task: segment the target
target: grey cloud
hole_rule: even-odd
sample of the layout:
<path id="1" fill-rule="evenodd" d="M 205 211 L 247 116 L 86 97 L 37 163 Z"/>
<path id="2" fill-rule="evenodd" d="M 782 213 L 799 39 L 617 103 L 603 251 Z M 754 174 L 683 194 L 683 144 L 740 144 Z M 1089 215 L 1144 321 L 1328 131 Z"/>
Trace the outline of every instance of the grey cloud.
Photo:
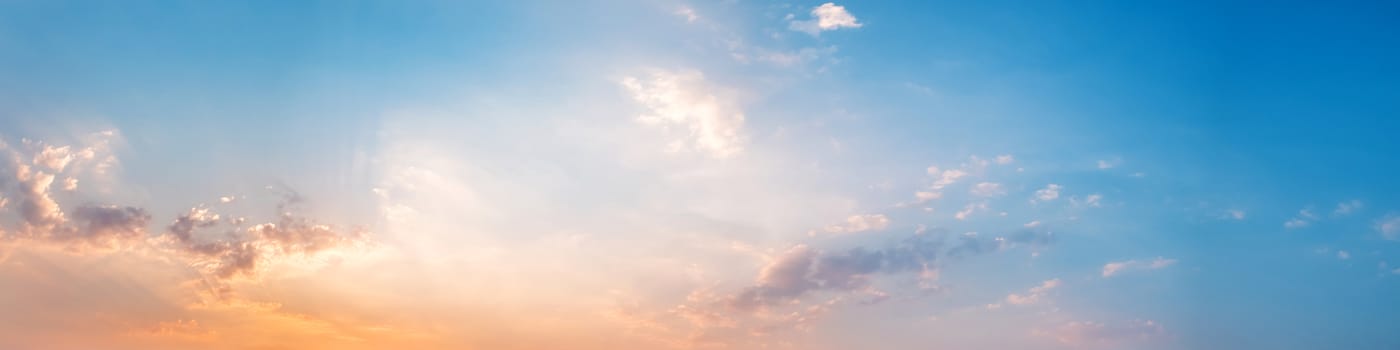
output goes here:
<path id="1" fill-rule="evenodd" d="M 892 245 L 877 249 L 858 247 L 839 252 L 825 252 L 803 245 L 796 246 L 776 259 L 762 271 L 755 285 L 745 288 L 729 299 L 728 306 L 740 310 L 751 310 L 761 307 L 775 305 L 798 298 L 809 292 L 821 290 L 849 291 L 865 287 L 870 276 L 878 274 L 896 274 L 922 270 L 928 266 L 935 266 L 959 259 L 1000 250 L 1019 244 L 1045 245 L 1053 242 L 1053 233 L 1023 230 L 1005 236 L 984 238 L 974 235 L 959 235 L 949 240 L 946 235 L 920 234 L 910 236 Z"/>

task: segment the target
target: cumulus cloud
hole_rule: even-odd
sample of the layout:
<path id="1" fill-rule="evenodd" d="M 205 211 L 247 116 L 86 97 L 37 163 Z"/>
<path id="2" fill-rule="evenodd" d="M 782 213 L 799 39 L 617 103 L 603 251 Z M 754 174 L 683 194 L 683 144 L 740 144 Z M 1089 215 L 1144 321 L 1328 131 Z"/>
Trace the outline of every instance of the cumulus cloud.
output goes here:
<path id="1" fill-rule="evenodd" d="M 853 233 L 876 230 L 882 230 L 889 226 L 890 221 L 884 214 L 868 214 L 864 215 L 853 215 L 848 217 L 844 223 L 829 226 L 824 229 L 829 233 Z"/>
<path id="2" fill-rule="evenodd" d="M 1394 214 L 1390 214 L 1376 221 L 1374 226 L 1378 233 L 1380 233 L 1382 237 L 1388 240 L 1400 240 L 1400 215 Z"/>
<path id="3" fill-rule="evenodd" d="M 1128 343 L 1151 341 L 1165 336 L 1166 332 L 1162 325 L 1152 320 L 1136 320 L 1117 324 L 1109 324 L 1093 322 L 1070 321 L 1048 330 L 1035 330 L 1034 334 L 1052 338 L 1061 343 L 1073 346 L 1122 346 Z"/>
<path id="4" fill-rule="evenodd" d="M 625 77 L 620 84 L 631 93 L 634 100 L 649 111 L 638 117 L 637 121 L 644 124 L 665 127 L 668 131 L 672 127 L 679 128 L 680 139 L 667 146 L 672 151 L 694 150 L 716 158 L 726 158 L 741 153 L 747 141 L 744 131 L 745 115 L 732 102 L 717 97 L 713 87 L 707 83 L 702 73 L 692 70 L 671 71 L 655 70 L 645 77 Z"/>
<path id="5" fill-rule="evenodd" d="M 1000 155 L 996 156 L 995 160 L 997 164 L 1004 165 L 1012 164 L 1015 160 L 1014 156 L 1008 154 L 1006 155 Z"/>
<path id="6" fill-rule="evenodd" d="M 983 182 L 975 184 L 970 190 L 970 193 L 975 196 L 984 197 L 997 197 L 1005 195 L 1006 191 L 1001 184 L 992 182 Z"/>
<path id="7" fill-rule="evenodd" d="M 1103 266 L 1101 275 L 1106 278 L 1121 274 L 1121 273 L 1134 270 L 1152 270 L 1159 269 L 1171 266 L 1178 262 L 1177 260 L 1158 257 L 1149 261 L 1130 260 L 1117 262 L 1112 262 L 1108 263 Z"/>
<path id="8" fill-rule="evenodd" d="M 343 230 L 294 214 L 293 209 L 301 199 L 296 193 L 284 194 L 283 202 L 276 207 L 277 221 L 242 227 L 243 220 L 220 220 L 220 216 L 203 207 L 197 207 L 177 217 L 167 230 L 171 246 L 192 261 L 191 265 L 202 273 L 217 282 L 241 276 L 251 277 L 255 275 L 259 264 L 280 258 L 313 256 L 323 251 L 362 244 L 367 240 L 367 234 L 359 229 Z M 219 234 L 200 237 L 197 231 L 202 229 L 217 230 Z"/>
<path id="9" fill-rule="evenodd" d="M 71 253 L 121 254 L 109 248 L 128 247 L 152 248 L 141 251 L 160 251 L 164 260 L 185 262 L 180 266 L 191 266 L 217 281 L 243 275 L 251 275 L 258 263 L 285 256 L 305 256 L 362 241 L 363 233 L 356 231 L 344 233 L 332 227 L 292 214 L 299 197 L 293 193 L 284 193 L 283 203 L 277 206 L 275 213 L 277 220 L 244 228 L 241 219 L 220 221 L 221 216 L 202 206 L 197 206 L 178 216 L 164 231 L 152 236 L 147 232 L 153 215 L 141 207 L 91 203 L 65 207 L 52 194 L 57 177 L 85 173 L 96 175 L 105 174 L 116 162 L 115 156 L 108 153 L 115 131 L 93 134 L 86 146 L 56 146 L 26 139 L 24 148 L 13 148 L 0 141 L 0 149 L 9 155 L 0 164 L 0 180 L 0 184 L 15 184 L 9 196 L 15 199 L 18 228 L 0 228 L 16 244 L 58 246 Z M 65 180 L 65 189 L 76 190 L 76 180 Z M 198 236 L 202 229 L 219 230 L 215 235 Z M 101 197 L 92 193 L 82 193 L 80 198 Z"/>
<path id="10" fill-rule="evenodd" d="M 853 15 L 846 10 L 844 6 L 835 5 L 834 3 L 826 3 L 812 9 L 810 12 L 811 18 L 807 20 L 794 20 L 790 19 L 789 29 L 806 33 L 817 37 L 822 31 L 830 31 L 845 28 L 858 28 L 863 26 Z"/>
<path id="11" fill-rule="evenodd" d="M 1051 201 L 1059 198 L 1061 189 L 1064 188 L 1060 185 L 1056 184 L 1048 184 L 1045 188 L 1038 190 L 1034 193 L 1035 200 L 1042 201 Z"/>

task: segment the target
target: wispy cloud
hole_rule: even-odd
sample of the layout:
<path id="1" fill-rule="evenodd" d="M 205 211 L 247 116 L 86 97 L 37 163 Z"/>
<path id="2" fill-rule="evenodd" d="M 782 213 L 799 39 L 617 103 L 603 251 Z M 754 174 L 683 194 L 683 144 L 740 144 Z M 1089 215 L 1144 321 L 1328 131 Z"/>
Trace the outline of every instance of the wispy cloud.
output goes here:
<path id="1" fill-rule="evenodd" d="M 699 71 L 691 70 L 670 71 L 654 70 L 644 77 L 625 77 L 620 83 L 631 93 L 634 100 L 649 111 L 638 117 L 636 121 L 649 125 L 659 126 L 678 139 L 667 146 L 670 151 L 694 150 L 716 158 L 727 158 L 741 153 L 747 141 L 744 130 L 745 116 L 732 101 L 721 99 Z M 670 130 L 673 126 L 682 130 Z"/>
<path id="2" fill-rule="evenodd" d="M 1116 276 L 1128 271 L 1139 270 L 1154 270 L 1168 267 L 1177 263 L 1177 260 L 1159 257 L 1149 261 L 1131 260 L 1107 263 L 1102 267 L 1101 276 L 1105 278 Z"/>

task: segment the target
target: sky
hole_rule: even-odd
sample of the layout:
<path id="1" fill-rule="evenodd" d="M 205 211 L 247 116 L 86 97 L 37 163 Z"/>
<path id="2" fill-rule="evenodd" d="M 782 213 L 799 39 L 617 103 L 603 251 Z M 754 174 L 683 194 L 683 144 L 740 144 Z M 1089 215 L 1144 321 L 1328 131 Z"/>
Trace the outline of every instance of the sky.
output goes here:
<path id="1" fill-rule="evenodd" d="M 918 1 L 257 1 L 237 2 L 0 0 L 0 349 L 1139 349 L 1400 349 L 1400 188 L 1400 6 L 1368 2 L 1088 1 L 1084 2 Z"/>

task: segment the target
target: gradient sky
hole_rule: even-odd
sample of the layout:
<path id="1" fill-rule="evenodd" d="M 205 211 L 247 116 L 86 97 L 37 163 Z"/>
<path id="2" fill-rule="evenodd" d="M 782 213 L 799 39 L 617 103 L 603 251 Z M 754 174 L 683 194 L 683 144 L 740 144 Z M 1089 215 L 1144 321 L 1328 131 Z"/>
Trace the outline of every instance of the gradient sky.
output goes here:
<path id="1" fill-rule="evenodd" d="M 0 0 L 0 348 L 11 349 L 1374 349 L 1400 349 L 1400 12 L 1400 7 L 1377 3 L 874 1 L 817 2 L 713 1 L 48 1 Z"/>

